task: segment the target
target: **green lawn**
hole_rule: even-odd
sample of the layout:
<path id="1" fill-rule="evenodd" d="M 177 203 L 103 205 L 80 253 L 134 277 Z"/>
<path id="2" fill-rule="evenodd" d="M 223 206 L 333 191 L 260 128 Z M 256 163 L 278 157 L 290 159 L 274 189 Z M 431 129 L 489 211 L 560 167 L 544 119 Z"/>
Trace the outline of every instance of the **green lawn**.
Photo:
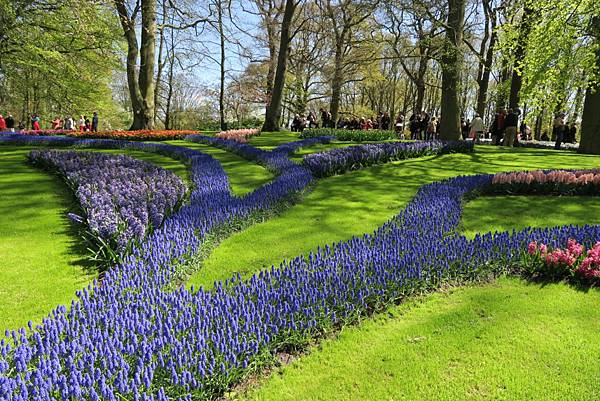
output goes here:
<path id="1" fill-rule="evenodd" d="M 60 178 L 25 164 L 26 156 L 31 148 L 5 146 L 1 145 L 0 151 L 0 227 L 0 332 L 25 326 L 29 320 L 37 323 L 59 304 L 68 305 L 74 297 L 75 291 L 82 288 L 91 282 L 96 272 L 85 258 L 86 252 L 78 238 L 76 229 L 65 215 L 75 207 L 74 198 Z M 128 150 L 129 155 L 152 162 L 169 169 L 185 178 L 188 171 L 183 164 L 163 156 Z"/>
<path id="2" fill-rule="evenodd" d="M 207 145 L 183 141 L 167 141 L 171 144 L 186 147 L 197 150 L 210 155 L 220 162 L 222 166 L 229 178 L 230 185 L 234 194 L 240 196 L 252 191 L 269 182 L 274 178 L 271 173 L 261 166 L 248 161 L 239 156 L 221 149 Z"/>
<path id="3" fill-rule="evenodd" d="M 270 150 L 278 146 L 286 143 L 300 140 L 299 134 L 294 132 L 288 131 L 281 131 L 279 132 L 269 132 L 263 133 L 259 136 L 255 136 L 251 137 L 249 143 L 253 146 L 261 148 L 265 150 Z"/>
<path id="4" fill-rule="evenodd" d="M 549 227 L 576 223 L 583 224 L 600 224 L 600 198 L 579 196 L 570 197 L 520 196 L 486 196 L 470 201 L 465 205 L 461 223 L 461 230 L 466 236 L 471 238 L 477 233 L 489 231 L 504 231 L 529 227 Z"/>
<path id="5" fill-rule="evenodd" d="M 462 174 L 470 174 L 540 168 L 587 168 L 600 166 L 600 157 L 548 150 L 528 149 L 507 149 L 488 146 L 478 146 L 475 153 L 432 156 L 395 162 L 320 180 L 313 191 L 307 195 L 303 201 L 276 217 L 265 222 L 251 227 L 224 240 L 205 261 L 203 268 L 192 277 L 189 284 L 211 286 L 214 281 L 228 278 L 237 271 L 247 277 L 262 269 L 278 264 L 284 259 L 307 253 L 325 244 L 347 239 L 352 236 L 371 232 L 400 211 L 423 184 Z M 556 204 L 565 206 L 564 202 L 556 198 Z"/>
<path id="6" fill-rule="evenodd" d="M 483 286 L 456 289 L 447 293 L 437 293 L 426 297 L 422 303 L 404 305 L 341 332 L 337 339 L 325 341 L 310 354 L 274 373 L 257 389 L 246 395 L 248 400 L 325 401 L 366 401 L 495 400 L 584 401 L 597 400 L 600 390 L 600 343 L 597 339 L 600 328 L 600 291 L 579 292 L 563 284 L 532 285 L 515 278 L 502 278 L 495 283 Z"/>

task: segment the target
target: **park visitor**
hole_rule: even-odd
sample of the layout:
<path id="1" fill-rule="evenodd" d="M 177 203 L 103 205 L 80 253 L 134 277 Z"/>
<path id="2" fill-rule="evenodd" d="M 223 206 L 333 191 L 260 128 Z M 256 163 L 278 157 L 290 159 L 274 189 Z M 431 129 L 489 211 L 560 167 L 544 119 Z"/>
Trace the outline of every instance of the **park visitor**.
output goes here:
<path id="1" fill-rule="evenodd" d="M 312 111 L 310 111 L 308 117 L 308 122 L 309 128 L 318 128 L 317 118 L 314 112 Z"/>
<path id="2" fill-rule="evenodd" d="M 5 120 L 1 114 L 0 115 L 0 132 L 5 131 L 7 127 L 5 121 Z"/>
<path id="3" fill-rule="evenodd" d="M 463 140 L 465 140 L 468 138 L 470 130 L 470 128 L 469 124 L 467 120 L 465 120 L 464 116 L 462 116 L 460 121 L 461 125 L 461 135 Z"/>
<path id="4" fill-rule="evenodd" d="M 436 135 L 437 129 L 437 125 L 436 116 L 432 117 L 428 125 L 426 135 L 426 139 L 429 140 L 434 139 Z"/>
<path id="5" fill-rule="evenodd" d="M 41 130 L 40 125 L 41 120 L 39 116 L 37 114 L 33 114 L 31 118 L 32 130 L 38 131 Z"/>
<path id="6" fill-rule="evenodd" d="M 518 111 L 514 110 L 510 108 L 504 122 L 505 127 L 504 140 L 503 145 L 507 147 L 513 147 L 516 139 L 517 130 L 518 126 Z"/>
<path id="7" fill-rule="evenodd" d="M 90 119 L 86 116 L 84 116 L 84 131 L 87 132 L 91 131 L 91 123 Z"/>
<path id="8" fill-rule="evenodd" d="M 474 139 L 474 140 L 479 139 L 483 137 L 485 132 L 485 128 L 484 123 L 482 119 L 479 114 L 476 113 L 474 118 L 473 119 L 470 124 L 470 137 Z"/>
<path id="9" fill-rule="evenodd" d="M 411 116 L 409 119 L 410 124 L 409 124 L 411 135 L 411 139 L 420 139 L 419 134 L 419 129 L 421 125 L 421 119 L 420 115 L 416 110 Z"/>
<path id="10" fill-rule="evenodd" d="M 92 122 L 91 131 L 93 132 L 97 132 L 98 130 L 98 123 L 99 121 L 98 114 L 97 112 L 93 112 Z"/>
<path id="11" fill-rule="evenodd" d="M 84 132 L 85 128 L 85 119 L 83 115 L 81 115 L 79 121 L 79 130 L 80 132 Z"/>
<path id="12" fill-rule="evenodd" d="M 5 120 L 6 128 L 8 131 L 13 132 L 15 131 L 15 122 L 14 118 L 10 112 L 9 112 Z"/>
<path id="13" fill-rule="evenodd" d="M 56 117 L 55 119 L 51 121 L 51 125 L 53 130 L 57 130 L 60 129 L 61 125 L 61 121 L 59 117 Z"/>
<path id="14" fill-rule="evenodd" d="M 500 145 L 503 139 L 505 128 L 506 110 L 500 109 L 498 113 L 496 113 L 495 117 L 493 122 L 491 131 L 494 145 Z"/>
<path id="15" fill-rule="evenodd" d="M 426 133 L 429 126 L 429 123 L 431 118 L 429 114 L 423 110 L 422 112 L 421 110 L 421 117 L 419 129 L 419 139 L 421 139 L 425 138 Z"/>
<path id="16" fill-rule="evenodd" d="M 390 116 L 388 112 L 385 112 L 382 117 L 381 120 L 381 129 L 384 130 L 389 130 L 390 128 L 391 120 Z"/>
<path id="17" fill-rule="evenodd" d="M 564 140 L 565 130 L 566 130 L 565 117 L 565 113 L 558 113 L 553 122 L 553 135 L 555 138 L 555 149 L 560 149 L 561 145 Z"/>

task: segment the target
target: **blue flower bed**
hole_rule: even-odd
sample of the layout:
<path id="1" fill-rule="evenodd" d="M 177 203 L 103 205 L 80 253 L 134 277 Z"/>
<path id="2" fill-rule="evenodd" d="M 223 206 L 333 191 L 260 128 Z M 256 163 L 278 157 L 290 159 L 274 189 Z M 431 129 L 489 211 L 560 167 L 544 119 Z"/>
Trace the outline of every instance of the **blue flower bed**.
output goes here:
<path id="1" fill-rule="evenodd" d="M 123 155 L 116 155 L 88 152 L 45 150 L 35 150 L 29 153 L 29 159 L 33 164 L 45 169 L 58 172 L 73 190 L 85 216 L 70 214 L 71 218 L 79 222 L 85 222 L 90 236 L 97 246 L 110 248 L 102 251 L 114 254 L 124 253 L 133 242 L 142 240 L 152 229 L 160 226 L 166 216 L 176 209 L 185 196 L 186 188 L 182 180 L 173 173 L 149 163 Z"/>
<path id="2" fill-rule="evenodd" d="M 329 143 L 335 138 L 331 136 L 326 136 L 314 137 L 298 141 L 283 144 L 270 151 L 266 151 L 252 146 L 248 144 L 219 138 L 199 135 L 190 135 L 185 138 L 187 141 L 206 144 L 223 149 L 236 154 L 248 160 L 254 161 L 264 166 L 272 172 L 279 175 L 281 171 L 288 169 L 298 169 L 305 170 L 304 168 L 296 166 L 293 162 L 289 160 L 288 155 L 304 147 L 309 147 L 318 144 Z"/>
<path id="3" fill-rule="evenodd" d="M 467 153 L 473 151 L 474 145 L 472 141 L 442 141 L 435 140 L 431 141 L 405 142 L 395 142 L 375 144 L 367 144 L 334 149 L 318 153 L 306 155 L 303 160 L 303 164 L 309 168 L 316 177 L 326 177 L 366 167 L 391 161 L 437 154 L 454 153 Z"/>
<path id="4" fill-rule="evenodd" d="M 519 262 L 526 247 L 534 239 L 552 246 L 562 244 L 570 237 L 588 245 L 600 238 L 600 227 L 564 227 L 482 235 L 469 240 L 454 231 L 459 223 L 464 196 L 491 183 L 491 175 L 460 177 L 424 186 L 401 213 L 373 233 L 325 247 L 306 257 L 299 257 L 244 281 L 237 277 L 216 285 L 213 291 L 164 290 L 173 275 L 172 261 L 182 257 L 199 242 L 195 234 L 205 232 L 211 224 L 221 224 L 244 207 L 225 201 L 229 193 L 225 176 L 210 159 L 187 152 L 193 162 L 193 179 L 197 186 L 192 195 L 192 203 L 173 215 L 123 264 L 109 271 L 102 285 L 83 289 L 69 309 L 61 306 L 29 334 L 23 329 L 8 334 L 9 338 L 0 344 L 0 400 L 97 399 L 110 400 L 188 400 L 214 397 L 275 351 L 292 347 L 330 327 L 343 325 L 414 292 L 436 288 L 447 280 L 463 281 L 486 276 Z"/>

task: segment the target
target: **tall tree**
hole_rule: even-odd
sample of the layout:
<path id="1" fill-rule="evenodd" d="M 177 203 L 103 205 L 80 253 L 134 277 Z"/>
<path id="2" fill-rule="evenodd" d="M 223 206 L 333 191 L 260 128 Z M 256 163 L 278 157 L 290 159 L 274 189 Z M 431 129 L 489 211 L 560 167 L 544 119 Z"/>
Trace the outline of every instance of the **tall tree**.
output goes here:
<path id="1" fill-rule="evenodd" d="M 441 57 L 442 81 L 441 120 L 441 137 L 444 139 L 459 139 L 461 135 L 459 96 L 459 85 L 461 74 L 462 62 L 463 56 L 461 48 L 462 43 L 466 0 L 448 0 L 448 15 L 446 27 L 446 34 Z"/>
<path id="2" fill-rule="evenodd" d="M 321 0 L 319 4 L 322 11 L 326 16 L 333 33 L 333 71 L 331 79 L 331 93 L 330 110 L 332 121 L 337 122 L 339 113 L 342 87 L 347 83 L 347 77 L 349 70 L 353 69 L 356 65 L 372 59 L 374 55 L 370 53 L 362 54 L 356 50 L 359 46 L 370 40 L 370 35 L 364 35 L 360 32 L 359 28 L 373 13 L 378 4 L 378 0 L 341 0 L 337 1 L 327 0 Z"/>
<path id="3" fill-rule="evenodd" d="M 465 40 L 465 44 L 469 47 L 478 60 L 478 66 L 476 79 L 478 90 L 477 89 L 476 112 L 483 117 L 487 106 L 489 85 L 498 37 L 497 24 L 498 17 L 497 16 L 498 10 L 502 7 L 493 7 L 493 0 L 482 0 L 481 5 L 484 13 L 483 27 L 482 31 L 483 35 L 480 39 L 479 49 L 475 49 L 469 40 Z"/>
<path id="4" fill-rule="evenodd" d="M 520 94 L 523 84 L 523 61 L 526 55 L 528 40 L 535 18 L 536 12 L 531 6 L 530 1 L 526 1 L 521 21 L 519 33 L 513 56 L 513 68 L 509 99 L 509 107 L 515 109 L 519 107 L 521 98 Z"/>
<path id="5" fill-rule="evenodd" d="M 579 149 L 579 153 L 587 153 L 600 154 L 600 10 L 596 10 L 596 15 L 593 16 L 590 23 L 590 34 L 594 39 L 594 43 L 596 47 L 595 56 L 595 61 L 593 66 L 589 84 L 586 94 L 582 119 L 581 134 L 581 141 Z"/>
<path id="6" fill-rule="evenodd" d="M 284 12 L 281 27 L 280 45 L 277 60 L 276 72 L 272 91 L 266 112 L 264 124 L 262 130 L 266 132 L 275 131 L 279 131 L 281 116 L 283 91 L 285 84 L 285 80 L 290 43 L 294 36 L 291 31 L 293 18 L 298 4 L 297 0 L 286 0 Z"/>
<path id="7" fill-rule="evenodd" d="M 131 12 L 124 0 L 115 0 L 115 4 L 127 44 L 127 58 L 126 63 L 127 77 L 133 113 L 133 121 L 130 130 L 149 129 L 154 128 L 154 99 L 155 83 L 154 76 L 156 37 L 156 0 L 138 0 Z M 139 45 L 136 33 L 136 19 L 141 10 L 141 41 Z"/>

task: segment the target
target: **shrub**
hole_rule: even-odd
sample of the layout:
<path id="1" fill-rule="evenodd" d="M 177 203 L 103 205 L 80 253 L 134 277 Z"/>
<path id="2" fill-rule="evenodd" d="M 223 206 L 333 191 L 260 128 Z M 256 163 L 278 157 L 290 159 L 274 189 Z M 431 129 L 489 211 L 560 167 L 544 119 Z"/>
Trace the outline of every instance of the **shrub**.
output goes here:
<path id="1" fill-rule="evenodd" d="M 306 129 L 300 134 L 300 138 L 308 138 L 315 137 L 332 136 L 341 141 L 354 141 L 358 142 L 373 141 L 381 141 L 399 139 L 394 131 L 380 130 L 350 130 L 344 129 L 322 128 L 313 128 L 311 129 Z"/>

